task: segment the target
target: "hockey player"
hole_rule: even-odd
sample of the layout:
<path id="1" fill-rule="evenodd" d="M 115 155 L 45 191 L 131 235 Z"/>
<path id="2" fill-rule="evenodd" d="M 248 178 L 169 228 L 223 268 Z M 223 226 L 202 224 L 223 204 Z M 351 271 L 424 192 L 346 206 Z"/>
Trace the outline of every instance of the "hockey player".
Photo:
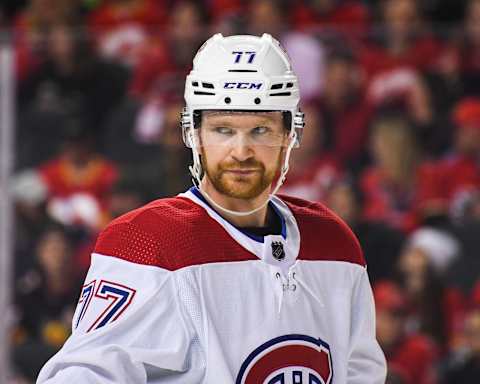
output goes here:
<path id="1" fill-rule="evenodd" d="M 385 381 L 385 360 L 375 338 L 374 304 L 361 250 L 352 232 L 341 220 L 322 205 L 275 194 L 286 176 L 290 151 L 300 143 L 304 117 L 298 108 L 299 98 L 298 81 L 282 48 L 271 36 L 224 36 L 217 34 L 208 40 L 197 53 L 185 87 L 186 107 L 182 116 L 183 139 L 193 152 L 192 173 L 196 186 L 173 198 L 157 200 L 113 221 L 99 236 L 74 317 L 71 336 L 60 352 L 47 363 L 39 375 L 38 383 L 92 383 L 319 384 L 379 384 Z"/>

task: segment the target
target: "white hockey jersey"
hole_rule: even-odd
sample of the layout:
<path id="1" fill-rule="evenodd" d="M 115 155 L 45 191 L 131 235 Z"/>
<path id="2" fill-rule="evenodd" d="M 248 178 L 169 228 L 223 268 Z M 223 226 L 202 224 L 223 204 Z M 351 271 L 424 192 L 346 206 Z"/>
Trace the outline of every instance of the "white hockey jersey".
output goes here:
<path id="1" fill-rule="evenodd" d="M 356 238 L 343 222 L 322 205 L 284 196 L 273 198 L 270 203 L 282 220 L 282 234 L 262 237 L 249 235 L 225 220 L 212 209 L 197 189 L 193 188 L 174 198 L 158 200 L 116 219 L 100 234 L 72 323 L 72 334 L 63 347 L 41 370 L 37 383 L 102 384 L 119 383 L 240 384 L 380 384 L 385 382 L 386 366 L 384 356 L 375 338 L 374 304 L 362 254 Z"/>

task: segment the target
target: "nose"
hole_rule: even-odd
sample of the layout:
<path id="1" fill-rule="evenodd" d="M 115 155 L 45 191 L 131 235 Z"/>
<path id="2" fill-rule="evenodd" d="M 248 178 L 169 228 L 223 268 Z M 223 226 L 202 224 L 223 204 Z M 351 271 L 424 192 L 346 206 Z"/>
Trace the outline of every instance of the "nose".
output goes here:
<path id="1" fill-rule="evenodd" d="M 252 157 L 253 155 L 253 150 L 249 142 L 248 138 L 245 137 L 240 135 L 233 146 L 231 152 L 231 156 L 236 160 L 240 162 L 242 162 Z"/>

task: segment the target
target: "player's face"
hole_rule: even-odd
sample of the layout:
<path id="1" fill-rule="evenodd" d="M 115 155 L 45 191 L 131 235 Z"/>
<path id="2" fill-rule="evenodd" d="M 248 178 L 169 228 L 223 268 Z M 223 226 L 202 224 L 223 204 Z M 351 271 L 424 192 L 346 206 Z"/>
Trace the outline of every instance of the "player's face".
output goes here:
<path id="1" fill-rule="evenodd" d="M 217 191 L 229 197 L 247 200 L 256 198 L 270 187 L 280 166 L 285 146 L 287 142 L 287 136 L 281 112 L 238 113 L 204 112 L 200 131 L 200 142 L 202 158 L 202 164 L 209 180 Z"/>

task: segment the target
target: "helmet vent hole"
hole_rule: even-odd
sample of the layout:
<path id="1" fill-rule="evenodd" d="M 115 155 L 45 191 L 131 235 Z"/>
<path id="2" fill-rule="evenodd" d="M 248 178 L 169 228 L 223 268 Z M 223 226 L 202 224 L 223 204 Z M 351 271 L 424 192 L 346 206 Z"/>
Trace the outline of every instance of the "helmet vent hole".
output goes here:
<path id="1" fill-rule="evenodd" d="M 258 72 L 257 70 L 243 69 L 231 69 L 227 71 L 229 72 L 246 73 L 254 73 Z"/>
<path id="2" fill-rule="evenodd" d="M 225 97 L 224 101 L 226 104 L 230 104 L 231 102 L 231 98 L 229 97 Z"/>
<path id="3" fill-rule="evenodd" d="M 293 87 L 293 83 L 290 82 L 286 84 L 286 88 L 292 88 Z"/>
<path id="4" fill-rule="evenodd" d="M 202 82 L 202 86 L 205 88 L 212 89 L 214 89 L 214 85 L 211 83 Z"/>
<path id="5" fill-rule="evenodd" d="M 254 99 L 254 103 L 258 105 L 259 104 L 261 103 L 261 99 L 257 97 Z"/>
<path id="6" fill-rule="evenodd" d="M 291 96 L 291 92 L 282 92 L 278 93 L 272 93 L 268 95 L 270 96 Z"/>
<path id="7" fill-rule="evenodd" d="M 199 83 L 197 81 L 193 81 L 192 84 L 193 87 L 198 87 Z"/>
<path id="8" fill-rule="evenodd" d="M 284 86 L 283 85 L 282 83 L 276 83 L 278 84 L 273 84 L 271 87 L 272 90 L 280 89 Z"/>

